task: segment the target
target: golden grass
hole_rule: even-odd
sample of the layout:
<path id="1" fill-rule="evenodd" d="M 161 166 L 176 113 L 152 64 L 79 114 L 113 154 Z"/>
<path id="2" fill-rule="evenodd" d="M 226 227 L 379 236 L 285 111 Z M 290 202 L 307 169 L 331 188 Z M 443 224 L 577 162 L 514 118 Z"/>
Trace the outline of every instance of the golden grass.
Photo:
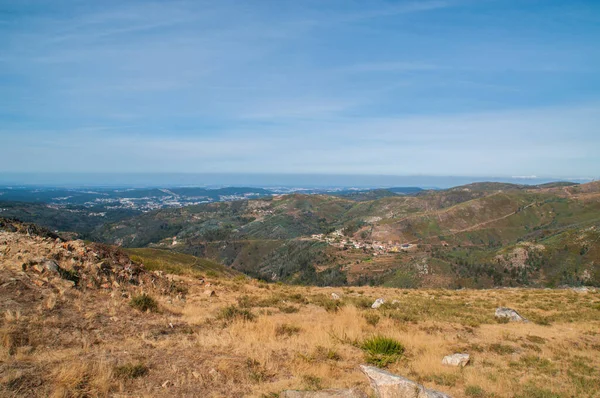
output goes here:
<path id="1" fill-rule="evenodd" d="M 398 340 L 407 350 L 388 369 L 456 397 L 476 396 L 511 397 L 600 397 L 600 293 L 580 294 L 565 290 L 535 290 L 509 289 L 485 291 L 405 290 L 366 287 L 342 289 L 272 285 L 251 281 L 224 279 L 210 280 L 210 289 L 215 290 L 216 296 L 205 296 L 206 287 L 193 278 L 184 278 L 190 290 L 185 300 L 156 295 L 161 310 L 157 313 L 141 313 L 128 306 L 129 299 L 113 293 L 93 298 L 75 293 L 64 296 L 48 295 L 35 310 L 38 315 L 26 317 L 14 309 L 5 312 L 0 329 L 3 345 L 3 395 L 27 396 L 37 389 L 22 387 L 36 375 L 43 375 L 38 396 L 156 396 L 253 397 L 270 396 L 286 389 L 304 389 L 358 387 L 370 394 L 368 382 L 358 366 L 366 361 L 360 343 L 371 336 L 380 335 Z M 513 307 L 534 323 L 497 323 L 492 314 L 497 306 Z M 441 365 L 442 357 L 457 352 L 471 353 L 472 363 L 463 369 Z M 114 370 L 129 364 L 142 364 L 149 370 L 138 378 L 117 377 Z M 43 319 L 47 331 L 57 324 L 62 340 L 52 345 L 39 336 Z M 226 322 L 218 317 L 228 307 L 251 312 L 255 319 L 234 316 Z M 61 308 L 74 314 L 71 323 L 61 323 L 56 314 Z M 379 297 L 388 302 L 377 311 L 365 306 Z M 330 304 L 332 291 L 342 296 L 337 309 Z M 27 338 L 17 334 L 27 329 Z M 297 311 L 285 310 L 292 305 Z"/>

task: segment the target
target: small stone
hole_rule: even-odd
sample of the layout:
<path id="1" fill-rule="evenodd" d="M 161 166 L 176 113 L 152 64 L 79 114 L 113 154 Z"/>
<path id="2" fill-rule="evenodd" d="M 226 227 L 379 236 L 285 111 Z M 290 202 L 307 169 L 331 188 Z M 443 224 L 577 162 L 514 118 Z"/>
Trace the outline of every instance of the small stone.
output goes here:
<path id="1" fill-rule="evenodd" d="M 340 296 L 339 295 L 335 293 L 331 293 L 331 298 L 334 300 L 340 300 Z"/>
<path id="2" fill-rule="evenodd" d="M 206 290 L 205 289 L 204 294 L 209 297 L 213 297 L 217 295 L 216 294 L 214 290 Z"/>
<path id="3" fill-rule="evenodd" d="M 383 298 L 379 298 L 372 304 L 371 308 L 374 309 L 376 309 L 380 307 L 385 303 L 385 300 Z"/>
<path id="4" fill-rule="evenodd" d="M 167 388 L 172 385 L 171 381 L 169 380 L 165 381 L 163 384 L 162 382 L 162 387 L 165 388 Z"/>
<path id="5" fill-rule="evenodd" d="M 468 364 L 470 360 L 470 356 L 469 354 L 461 353 L 457 353 L 443 357 L 442 364 L 446 365 L 463 367 L 467 365 Z"/>

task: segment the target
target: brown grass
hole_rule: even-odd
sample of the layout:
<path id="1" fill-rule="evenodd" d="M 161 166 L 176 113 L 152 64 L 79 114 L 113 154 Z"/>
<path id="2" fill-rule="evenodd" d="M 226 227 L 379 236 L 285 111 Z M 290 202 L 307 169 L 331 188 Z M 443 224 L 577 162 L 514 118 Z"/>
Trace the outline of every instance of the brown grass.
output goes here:
<path id="1" fill-rule="evenodd" d="M 249 280 L 213 279 L 208 281 L 217 296 L 209 297 L 202 292 L 207 288 L 194 278 L 180 277 L 189 287 L 186 299 L 152 293 L 162 311 L 142 313 L 129 306 L 130 297 L 117 292 L 103 291 L 80 293 L 74 289 L 58 296 L 50 289 L 42 290 L 35 296 L 3 296 L 0 336 L 2 344 L 0 396 L 153 396 L 258 397 L 276 394 L 285 389 L 305 389 L 358 387 L 370 394 L 370 386 L 357 367 L 366 360 L 359 343 L 370 337 L 378 335 L 395 339 L 405 347 L 405 352 L 387 366 L 390 371 L 413 379 L 457 397 L 572 397 L 594 397 L 600 395 L 600 293 L 579 294 L 565 290 L 534 290 L 512 289 L 482 291 L 406 290 L 365 287 L 346 290 L 334 309 L 328 300 L 332 289 L 265 284 Z M 497 323 L 493 315 L 496 306 L 511 306 L 530 319 L 547 318 L 545 323 Z M 462 369 L 441 365 L 442 356 L 455 352 L 466 352 L 472 355 L 472 364 Z M 128 364 L 142 364 L 150 370 L 137 377 L 126 377 Z M 376 311 L 365 305 L 382 296 L 389 303 Z"/>

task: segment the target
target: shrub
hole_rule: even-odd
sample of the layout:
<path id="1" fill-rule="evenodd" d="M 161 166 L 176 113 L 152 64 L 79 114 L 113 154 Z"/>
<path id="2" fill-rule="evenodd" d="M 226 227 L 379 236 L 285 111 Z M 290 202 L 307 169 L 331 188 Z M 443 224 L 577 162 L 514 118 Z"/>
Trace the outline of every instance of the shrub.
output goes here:
<path id="1" fill-rule="evenodd" d="M 531 342 L 537 344 L 544 344 L 546 341 L 547 340 L 543 338 L 538 336 L 533 335 L 529 335 L 525 337 L 527 338 L 526 339 Z"/>
<path id="2" fill-rule="evenodd" d="M 150 296 L 144 293 L 144 294 L 133 296 L 129 304 L 134 308 L 144 312 L 148 311 L 152 312 L 156 312 L 158 309 L 158 304 L 156 300 Z"/>
<path id="3" fill-rule="evenodd" d="M 338 361 L 342 358 L 341 357 L 334 349 L 328 349 L 324 347 L 320 346 L 317 346 L 315 350 L 315 357 L 316 357 L 329 360 Z"/>
<path id="4" fill-rule="evenodd" d="M 258 383 L 264 382 L 273 376 L 269 372 L 259 361 L 249 358 L 246 360 L 246 364 L 248 371 L 250 379 L 255 382 Z"/>
<path id="5" fill-rule="evenodd" d="M 438 374 L 433 374 L 425 377 L 424 379 L 427 381 L 432 381 L 439 385 L 446 386 L 455 386 L 457 381 L 458 381 L 459 376 L 457 374 L 449 373 L 442 373 Z"/>
<path id="6" fill-rule="evenodd" d="M 297 334 L 301 331 L 301 328 L 297 326 L 287 324 L 277 325 L 275 332 L 276 336 L 283 336 L 290 337 Z"/>
<path id="7" fill-rule="evenodd" d="M 126 379 L 133 379 L 145 376 L 149 373 L 149 368 L 145 365 L 141 363 L 136 364 L 127 364 L 114 367 L 114 373 L 116 377 Z"/>
<path id="8" fill-rule="evenodd" d="M 366 357 L 366 361 L 371 364 L 381 367 L 385 367 L 392 363 L 397 361 L 403 355 L 405 348 L 401 343 L 394 339 L 378 335 L 376 335 L 363 341 L 359 348 L 365 351 Z"/>
<path id="9" fill-rule="evenodd" d="M 514 347 L 509 345 L 506 345 L 498 343 L 494 343 L 489 346 L 489 350 L 498 354 L 503 355 L 515 353 L 516 351 Z"/>
<path id="10" fill-rule="evenodd" d="M 300 311 L 300 309 L 299 307 L 291 306 L 282 306 L 278 309 L 283 313 L 296 313 Z"/>
<path id="11" fill-rule="evenodd" d="M 369 312 L 363 315 L 368 325 L 376 326 L 378 323 L 380 319 L 379 315 L 378 315 L 375 313 Z"/>
<path id="12" fill-rule="evenodd" d="M 305 384 L 307 389 L 310 390 L 318 390 L 322 389 L 322 379 L 316 376 L 312 375 L 304 375 L 303 377 L 303 381 Z"/>
<path id="13" fill-rule="evenodd" d="M 231 322 L 237 319 L 240 319 L 244 321 L 254 321 L 256 317 L 250 310 L 237 308 L 234 304 L 229 306 L 221 309 L 217 317 L 218 320 L 222 320 L 226 322 Z"/>
<path id="14" fill-rule="evenodd" d="M 481 387 L 474 385 L 470 385 L 465 388 L 465 394 L 467 397 L 480 398 L 485 398 L 487 394 L 485 392 Z"/>

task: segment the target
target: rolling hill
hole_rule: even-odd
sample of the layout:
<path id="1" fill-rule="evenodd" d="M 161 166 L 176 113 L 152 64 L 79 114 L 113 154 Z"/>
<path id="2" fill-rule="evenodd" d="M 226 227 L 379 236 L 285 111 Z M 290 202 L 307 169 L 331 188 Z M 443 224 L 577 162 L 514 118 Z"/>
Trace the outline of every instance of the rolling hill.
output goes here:
<path id="1" fill-rule="evenodd" d="M 259 199 L 207 204 L 155 211 L 101 226 L 92 234 L 95 239 L 128 247 L 154 247 L 207 257 L 258 278 L 323 285 L 356 283 L 397 284 L 416 286 L 479 287 L 525 285 L 600 284 L 597 231 L 600 226 L 600 184 L 594 183 L 581 185 L 553 184 L 533 187 L 509 184 L 477 183 L 441 191 L 426 191 L 413 195 L 385 195 L 373 200 L 355 200 L 344 196 L 291 194 Z"/>

